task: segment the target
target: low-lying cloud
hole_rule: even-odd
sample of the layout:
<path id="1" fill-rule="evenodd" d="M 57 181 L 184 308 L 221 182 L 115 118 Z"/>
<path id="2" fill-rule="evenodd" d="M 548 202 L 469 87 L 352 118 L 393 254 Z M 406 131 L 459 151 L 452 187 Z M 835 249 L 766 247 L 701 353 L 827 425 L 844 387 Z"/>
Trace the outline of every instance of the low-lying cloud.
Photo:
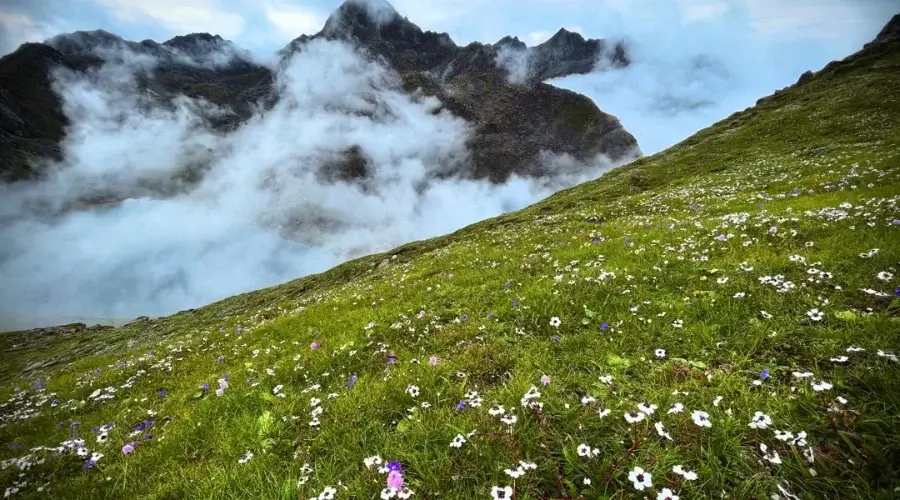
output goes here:
<path id="1" fill-rule="evenodd" d="M 52 167 L 50 178 L 32 185 L 11 185 L 0 188 L 0 237 L 5 242 L 0 251 L 0 316 L 81 316 L 117 318 L 166 314 L 327 269 L 350 258 L 388 249 L 408 241 L 440 235 L 479 220 L 524 207 L 558 189 L 597 176 L 610 165 L 600 157 L 589 172 L 539 181 L 514 177 L 501 186 L 457 177 L 437 179 L 444 170 L 467 165 L 466 141 L 473 130 L 468 123 L 444 111 L 435 114 L 439 101 L 403 93 L 396 73 L 363 58 L 348 44 L 315 40 L 278 70 L 277 83 L 282 97 L 274 107 L 258 114 L 228 135 L 208 128 L 207 116 L 228 112 L 207 103 L 179 96 L 163 107 L 151 95 L 140 92 L 133 71 L 153 68 L 153 60 L 123 53 L 99 70 L 86 75 L 62 71 L 56 74 L 56 88 L 72 123 L 64 143 L 65 161 Z M 322 175 L 321 166 L 340 160 L 356 146 L 370 167 L 359 182 L 337 181 Z"/>

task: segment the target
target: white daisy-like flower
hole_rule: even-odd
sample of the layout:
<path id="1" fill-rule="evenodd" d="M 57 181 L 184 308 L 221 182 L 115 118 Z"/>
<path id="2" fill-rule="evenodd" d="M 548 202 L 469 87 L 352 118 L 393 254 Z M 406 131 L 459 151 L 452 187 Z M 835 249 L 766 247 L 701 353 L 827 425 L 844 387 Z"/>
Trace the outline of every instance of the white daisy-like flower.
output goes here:
<path id="1" fill-rule="evenodd" d="M 662 422 L 655 422 L 654 426 L 659 436 L 662 437 L 666 439 L 672 440 L 672 439 L 671 435 L 667 432 Z"/>
<path id="2" fill-rule="evenodd" d="M 364 464 L 368 469 L 374 466 L 381 465 L 383 461 L 379 454 L 374 456 L 371 456 L 364 459 Z"/>
<path id="3" fill-rule="evenodd" d="M 420 391 L 418 386 L 413 385 L 409 385 L 406 390 L 407 393 L 413 397 L 417 397 L 419 395 Z"/>
<path id="4" fill-rule="evenodd" d="M 492 416 L 502 415 L 505 414 L 505 409 L 503 406 L 497 405 L 488 410 L 488 413 Z"/>
<path id="5" fill-rule="evenodd" d="M 795 371 L 791 374 L 796 378 L 809 378 L 814 376 L 815 375 L 811 372 L 799 372 Z"/>
<path id="6" fill-rule="evenodd" d="M 493 500 L 506 500 L 512 498 L 513 492 L 512 487 L 508 486 L 503 487 L 493 486 L 491 490 L 491 495 Z"/>
<path id="7" fill-rule="evenodd" d="M 614 379 L 611 375 L 605 375 L 598 378 L 603 383 L 608 385 L 611 384 Z"/>
<path id="8" fill-rule="evenodd" d="M 675 414 L 680 413 L 684 411 L 684 405 L 679 402 L 675 402 L 670 408 L 667 412 L 669 414 Z"/>
<path id="9" fill-rule="evenodd" d="M 841 364 L 846 362 L 850 359 L 846 356 L 836 356 L 838 357 L 834 357 L 830 358 L 830 361 Z"/>
<path id="10" fill-rule="evenodd" d="M 884 271 L 877 273 L 877 278 L 882 281 L 889 281 L 893 279 L 893 274 L 889 272 Z"/>
<path id="11" fill-rule="evenodd" d="M 98 443 L 103 443 L 107 441 L 109 436 L 108 437 L 108 432 L 101 432 L 97 437 L 96 439 Z"/>
<path id="12" fill-rule="evenodd" d="M 860 347 L 855 346 L 851 346 L 846 349 L 846 352 L 851 353 L 856 352 L 860 352 L 865 351 L 865 349 Z"/>
<path id="13" fill-rule="evenodd" d="M 396 497 L 398 492 L 395 488 L 385 487 L 381 492 L 379 497 L 383 500 L 389 500 Z"/>
<path id="14" fill-rule="evenodd" d="M 671 489 L 667 488 L 663 488 L 657 495 L 657 500 L 679 500 L 680 498 L 679 496 L 674 494 Z"/>
<path id="15" fill-rule="evenodd" d="M 760 443 L 759 446 L 760 450 L 763 454 L 763 458 L 771 463 L 778 465 L 782 463 L 779 454 L 773 449 L 772 453 L 768 453 L 768 447 L 764 443 Z"/>
<path id="16" fill-rule="evenodd" d="M 508 425 L 512 425 L 516 423 L 518 418 L 516 415 L 506 415 L 500 418 L 501 422 L 502 422 Z"/>
<path id="17" fill-rule="evenodd" d="M 641 421 L 645 419 L 645 414 L 640 412 L 635 413 L 629 412 L 624 413 L 624 419 L 629 423 L 636 423 Z"/>
<path id="18" fill-rule="evenodd" d="M 813 321 L 817 322 L 822 320 L 824 316 L 824 314 L 816 308 L 810 310 L 806 313 L 809 318 Z"/>
<path id="19" fill-rule="evenodd" d="M 597 413 L 600 418 L 603 418 L 607 416 L 611 413 L 611 409 L 601 408 L 599 409 L 598 409 Z"/>
<path id="20" fill-rule="evenodd" d="M 791 440 L 795 437 L 794 436 L 792 432 L 788 431 L 775 430 L 775 438 L 781 441 L 787 441 Z"/>
<path id="21" fill-rule="evenodd" d="M 834 386 L 832 384 L 826 381 L 822 380 L 817 380 L 810 383 L 814 391 L 819 392 L 829 390 Z"/>
<path id="22" fill-rule="evenodd" d="M 550 321 L 550 325 L 555 328 L 559 327 L 561 325 L 561 321 L 559 317 L 553 316 Z"/>
<path id="23" fill-rule="evenodd" d="M 652 488 L 652 474 L 639 467 L 635 467 L 630 473 L 629 471 L 628 479 L 633 483 L 633 487 L 637 490 L 642 491 L 647 488 Z"/>
<path id="24" fill-rule="evenodd" d="M 750 422 L 748 426 L 755 429 L 765 429 L 773 423 L 771 417 L 759 411 L 756 411 Z"/>
<path id="25" fill-rule="evenodd" d="M 587 405 L 596 402 L 595 398 L 589 395 L 588 395 L 581 397 L 581 402 L 583 405 Z"/>
<path id="26" fill-rule="evenodd" d="M 465 437 L 461 434 L 456 434 L 458 435 L 454 438 L 450 444 L 450 447 L 457 448 L 461 448 L 466 441 Z"/>
<path id="27" fill-rule="evenodd" d="M 719 277 L 717 280 L 717 284 L 725 284 L 728 282 L 729 278 L 724 276 L 723 277 Z"/>
<path id="28" fill-rule="evenodd" d="M 773 315 L 764 310 L 761 310 L 760 313 L 764 318 L 769 319 L 773 318 Z"/>
<path id="29" fill-rule="evenodd" d="M 513 479 L 517 479 L 520 477 L 524 476 L 526 472 L 524 468 L 520 466 L 518 466 L 512 469 L 504 469 L 504 473 L 513 478 Z"/>
<path id="30" fill-rule="evenodd" d="M 253 457 L 254 456 L 252 452 L 249 451 L 237 461 L 242 464 L 249 462 Z"/>
<path id="31" fill-rule="evenodd" d="M 696 410 L 692 412 L 691 416 L 693 421 L 695 425 L 702 427 L 706 427 L 711 428 L 712 426 L 710 418 L 708 413 L 703 411 Z"/>
<path id="32" fill-rule="evenodd" d="M 698 479 L 698 475 L 693 471 L 686 470 L 682 465 L 676 465 L 672 467 L 672 471 L 676 474 L 680 475 L 685 479 L 689 481 L 693 481 Z"/>
<path id="33" fill-rule="evenodd" d="M 665 358 L 666 354 L 666 351 L 663 349 L 656 349 L 655 352 L 655 356 L 658 358 Z"/>
<path id="34" fill-rule="evenodd" d="M 673 320 L 672 327 L 677 328 L 682 328 L 683 326 L 683 320 L 679 319 Z"/>
<path id="35" fill-rule="evenodd" d="M 644 403 L 640 403 L 637 405 L 640 412 L 645 414 L 649 416 L 653 414 L 658 407 L 657 405 Z"/>
<path id="36" fill-rule="evenodd" d="M 337 490 L 330 486 L 326 486 L 323 490 L 318 496 L 318 500 L 334 500 Z"/>
<path id="37" fill-rule="evenodd" d="M 589 457 L 591 453 L 591 447 L 588 445 L 583 443 L 578 445 L 577 450 L 577 454 L 581 457 Z"/>

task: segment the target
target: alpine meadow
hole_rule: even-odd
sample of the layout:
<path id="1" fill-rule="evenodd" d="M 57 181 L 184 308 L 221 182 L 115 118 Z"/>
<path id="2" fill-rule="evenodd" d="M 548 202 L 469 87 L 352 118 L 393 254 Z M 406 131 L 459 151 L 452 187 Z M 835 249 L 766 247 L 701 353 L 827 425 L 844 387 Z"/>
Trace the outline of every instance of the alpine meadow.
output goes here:
<path id="1" fill-rule="evenodd" d="M 0 482 L 5 498 L 138 499 L 651 499 L 888 499 L 900 497 L 900 170 L 900 14 L 870 44 L 659 153 L 608 170 L 600 177 L 554 193 L 536 204 L 436 237 L 342 263 L 327 271 L 159 318 L 142 317 L 120 327 L 75 324 L 0 334 Z M 613 146 L 634 142 L 621 134 Z"/>

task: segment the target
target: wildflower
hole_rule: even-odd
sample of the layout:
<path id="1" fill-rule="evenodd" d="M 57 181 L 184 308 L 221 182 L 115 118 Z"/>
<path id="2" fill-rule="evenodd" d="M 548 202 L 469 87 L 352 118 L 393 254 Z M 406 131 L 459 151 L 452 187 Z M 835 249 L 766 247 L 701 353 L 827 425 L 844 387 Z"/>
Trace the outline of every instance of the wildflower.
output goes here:
<path id="1" fill-rule="evenodd" d="M 611 409 L 599 408 L 597 412 L 600 418 L 603 418 L 611 413 Z"/>
<path id="2" fill-rule="evenodd" d="M 699 476 L 693 471 L 689 471 L 684 469 L 682 465 L 676 465 L 672 467 L 672 472 L 681 476 L 690 481 L 696 480 Z"/>
<path id="3" fill-rule="evenodd" d="M 518 465 L 515 469 L 504 469 L 504 473 L 513 478 L 513 479 L 517 479 L 520 477 L 524 476 L 526 472 L 524 468 Z"/>
<path id="4" fill-rule="evenodd" d="M 628 474 L 628 479 L 632 482 L 635 489 L 641 491 L 652 486 L 652 474 L 644 471 L 641 467 L 636 467 Z"/>
<path id="5" fill-rule="evenodd" d="M 666 431 L 664 425 L 660 422 L 655 422 L 654 426 L 659 436 L 667 439 L 672 440 L 672 438 L 670 434 Z"/>
<path id="6" fill-rule="evenodd" d="M 682 328 L 683 326 L 683 320 L 679 319 L 677 319 L 673 321 L 672 326 L 675 328 Z"/>
<path id="7" fill-rule="evenodd" d="M 832 384 L 823 380 L 812 381 L 811 385 L 814 391 L 819 392 L 829 390 L 834 386 Z"/>
<path id="8" fill-rule="evenodd" d="M 160 390 L 159 393 L 158 393 L 161 398 L 166 398 L 167 394 L 167 391 L 163 390 Z"/>
<path id="9" fill-rule="evenodd" d="M 561 322 L 560 318 L 555 316 L 553 317 L 552 317 L 550 321 L 550 325 L 555 328 L 560 326 Z"/>
<path id="10" fill-rule="evenodd" d="M 330 486 L 326 486 L 317 498 L 320 500 L 334 500 L 337 490 Z"/>
<path id="11" fill-rule="evenodd" d="M 555 335 L 551 337 L 551 340 L 555 343 L 559 343 L 561 339 L 560 338 L 558 335 Z"/>
<path id="12" fill-rule="evenodd" d="M 387 485 L 389 488 L 398 489 L 402 488 L 404 484 L 404 480 L 401 473 L 397 470 L 393 470 L 388 473 L 387 479 Z"/>
<path id="13" fill-rule="evenodd" d="M 321 346 L 322 345 L 318 342 L 312 342 L 310 345 L 310 349 L 312 350 L 316 350 L 320 348 Z"/>
<path id="14" fill-rule="evenodd" d="M 433 367 L 434 365 L 435 367 L 438 361 L 438 360 L 437 356 L 431 356 L 429 359 L 429 365 Z"/>
<path id="15" fill-rule="evenodd" d="M 492 416 L 503 415 L 505 412 L 504 406 L 495 406 L 488 410 L 488 413 Z"/>
<path id="16" fill-rule="evenodd" d="M 377 465 L 381 465 L 382 463 L 382 458 L 378 455 L 373 455 L 375 456 L 368 457 L 364 459 L 364 465 L 368 468 L 370 468 Z"/>
<path id="17" fill-rule="evenodd" d="M 508 486 L 503 487 L 493 486 L 491 490 L 491 495 L 493 500 L 506 500 L 512 498 L 513 492 L 512 487 Z"/>
<path id="18" fill-rule="evenodd" d="M 600 326 L 600 328 L 602 331 L 606 331 L 607 330 L 609 326 L 608 322 L 602 322 Z"/>
<path id="19" fill-rule="evenodd" d="M 455 407 L 456 412 L 457 411 L 460 411 L 466 407 L 468 403 L 464 400 L 459 400 Z"/>
<path id="20" fill-rule="evenodd" d="M 599 376 L 600 381 L 606 384 L 611 384 L 614 379 L 611 375 L 605 375 L 600 377 Z"/>
<path id="21" fill-rule="evenodd" d="M 771 319 L 773 316 L 773 315 L 764 310 L 761 310 L 760 313 L 763 317 L 767 319 Z"/>
<path id="22" fill-rule="evenodd" d="M 640 403 L 638 406 L 639 411 L 647 415 L 652 415 L 658 407 L 654 404 Z"/>
<path id="23" fill-rule="evenodd" d="M 816 322 L 821 321 L 824 316 L 823 313 L 816 308 L 815 308 L 808 311 L 807 315 L 811 320 Z"/>
<path id="24" fill-rule="evenodd" d="M 624 415 L 625 420 L 629 423 L 636 423 L 641 421 L 645 418 L 645 414 L 640 412 L 636 413 L 626 412 Z"/>
<path id="25" fill-rule="evenodd" d="M 676 402 L 670 408 L 667 412 L 669 414 L 681 413 L 684 409 L 684 405 L 682 403 Z"/>
<path id="26" fill-rule="evenodd" d="M 666 354 L 666 351 L 663 349 L 656 349 L 655 352 L 656 357 L 659 358 L 665 358 Z"/>
<path id="27" fill-rule="evenodd" d="M 353 388 L 358 378 L 358 376 L 356 375 L 352 375 L 347 385 L 348 388 Z"/>
<path id="28" fill-rule="evenodd" d="M 244 464 L 250 461 L 253 457 L 254 456 L 252 452 L 249 451 L 237 461 L 241 464 Z"/>
<path id="29" fill-rule="evenodd" d="M 466 441 L 465 437 L 461 434 L 457 434 L 457 435 L 452 441 L 450 444 L 450 447 L 457 448 L 461 448 Z"/>
<path id="30" fill-rule="evenodd" d="M 759 411 L 756 411 L 750 422 L 748 426 L 755 429 L 765 429 L 773 423 L 771 417 Z"/>
<path id="31" fill-rule="evenodd" d="M 889 281 L 893 278 L 893 274 L 889 272 L 884 271 L 877 273 L 877 278 L 882 281 Z"/>
<path id="32" fill-rule="evenodd" d="M 387 363 L 390 365 L 395 364 L 397 360 L 397 358 L 394 352 L 392 350 L 388 355 L 387 359 Z"/>
<path id="33" fill-rule="evenodd" d="M 541 384 L 545 386 L 550 384 L 551 382 L 551 377 L 550 377 L 547 375 L 542 375 L 540 379 Z"/>
<path id="34" fill-rule="evenodd" d="M 693 421 L 697 426 L 704 427 L 712 427 L 710 419 L 709 414 L 703 411 L 696 411 L 692 412 L 691 416 Z"/>
<path id="35" fill-rule="evenodd" d="M 770 372 L 768 368 L 765 369 L 764 368 L 760 374 L 760 379 L 764 379 L 763 380 L 769 377 Z"/>
<path id="36" fill-rule="evenodd" d="M 667 488 L 663 488 L 657 495 L 657 500 L 679 500 L 680 498 L 679 496 L 674 494 L 671 489 Z"/>
<path id="37" fill-rule="evenodd" d="M 420 391 L 418 387 L 418 386 L 413 385 L 409 385 L 406 390 L 407 393 L 413 397 L 418 397 Z"/>
<path id="38" fill-rule="evenodd" d="M 129 455 L 133 453 L 134 451 L 134 446 L 132 443 L 128 443 L 123 446 L 121 450 L 123 455 Z"/>
<path id="39" fill-rule="evenodd" d="M 586 395 L 581 398 L 581 403 L 584 405 L 590 404 L 596 402 L 596 400 L 593 396 Z"/>

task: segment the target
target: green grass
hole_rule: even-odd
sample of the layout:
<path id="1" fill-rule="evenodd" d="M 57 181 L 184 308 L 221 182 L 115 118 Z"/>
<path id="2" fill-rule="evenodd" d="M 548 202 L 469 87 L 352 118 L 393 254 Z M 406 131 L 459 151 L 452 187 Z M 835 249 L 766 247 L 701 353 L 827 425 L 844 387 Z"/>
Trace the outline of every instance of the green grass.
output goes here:
<path id="1" fill-rule="evenodd" d="M 0 461 L 26 457 L 29 468 L 5 461 L 0 484 L 10 487 L 25 481 L 16 498 L 306 499 L 334 486 L 338 498 L 379 498 L 386 477 L 362 462 L 371 455 L 401 462 L 414 498 L 490 498 L 492 486 L 512 486 L 516 498 L 653 498 L 665 487 L 685 498 L 804 498 L 895 498 L 900 487 L 900 365 L 892 355 L 900 346 L 900 270 L 900 101 L 900 51 L 896 43 L 860 54 L 709 128 L 678 145 L 511 214 L 467 227 L 453 234 L 343 264 L 331 271 L 168 317 L 115 329 L 0 336 L 0 396 L 11 401 L 0 408 Z M 71 422 L 89 450 L 105 454 L 90 470 L 76 454 L 46 451 L 72 437 Z M 652 488 L 638 493 L 627 477 L 636 466 L 652 473 Z M 624 420 L 641 402 L 658 406 L 653 414 L 634 424 Z M 522 459 L 538 466 L 516 480 L 503 473 Z M 536 386 L 542 408 L 524 408 L 520 399 Z M 775 431 L 806 432 L 805 443 L 778 440 Z M 496 404 L 518 420 L 510 426 L 488 411 Z M 757 410 L 772 418 L 763 430 L 748 426 Z M 692 411 L 708 412 L 711 428 L 694 425 Z M 113 398 L 99 401 L 89 395 L 106 387 L 117 388 Z M 698 474 L 692 482 L 671 471 L 676 464 Z M 92 427 L 115 425 L 102 445 Z M 225 373 L 231 378 L 221 398 L 212 393 Z M 24 375 L 23 368 L 38 361 L 56 364 Z M 475 391 L 482 405 L 455 409 Z M 778 453 L 780 464 L 764 459 L 760 445 Z M 130 437 L 135 425 L 152 417 L 152 427 Z M 578 456 L 580 443 L 598 451 L 593 457 Z M 318 427 L 309 426 L 313 406 L 321 408 Z M 461 448 L 449 447 L 455 436 L 471 434 Z M 140 440 L 133 454 L 122 455 L 122 445 Z M 659 436 L 656 423 L 662 422 L 672 439 Z M 666 412 L 675 402 L 685 405 L 682 413 Z M 754 386 L 764 369 L 770 377 Z"/>

